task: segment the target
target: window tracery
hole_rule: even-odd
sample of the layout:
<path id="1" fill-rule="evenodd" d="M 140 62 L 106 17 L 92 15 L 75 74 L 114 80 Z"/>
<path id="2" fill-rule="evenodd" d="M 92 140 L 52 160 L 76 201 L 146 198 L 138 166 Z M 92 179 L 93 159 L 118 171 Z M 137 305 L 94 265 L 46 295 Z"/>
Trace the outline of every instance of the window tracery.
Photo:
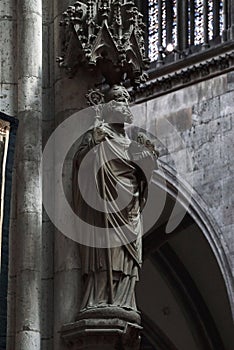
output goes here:
<path id="1" fill-rule="evenodd" d="M 168 44 L 172 44 L 176 48 L 181 47 L 186 50 L 187 46 L 207 45 L 219 36 L 221 36 L 224 29 L 224 18 L 227 14 L 224 13 L 225 9 L 225 0 L 185 0 L 181 6 L 180 0 L 148 0 L 149 32 L 149 57 L 151 61 L 156 61 L 159 56 L 160 46 L 166 47 Z M 183 34 L 182 33 L 183 43 L 178 42 L 181 37 L 178 32 L 183 32 L 184 28 L 187 28 L 187 33 Z M 178 11 L 182 11 L 182 13 L 178 13 Z M 179 17 L 183 19 L 178 20 Z"/>

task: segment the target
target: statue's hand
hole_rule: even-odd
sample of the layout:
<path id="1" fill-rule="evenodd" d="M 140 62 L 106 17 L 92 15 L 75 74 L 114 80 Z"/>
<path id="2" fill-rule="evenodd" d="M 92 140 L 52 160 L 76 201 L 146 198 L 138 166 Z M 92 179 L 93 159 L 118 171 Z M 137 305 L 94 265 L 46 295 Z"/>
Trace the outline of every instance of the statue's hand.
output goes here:
<path id="1" fill-rule="evenodd" d="M 103 141 L 104 141 L 105 138 L 107 134 L 106 133 L 101 127 L 95 127 L 93 131 L 93 135 L 95 143 L 99 143 Z"/>
<path id="2" fill-rule="evenodd" d="M 150 140 L 146 140 L 145 146 L 157 159 L 159 156 L 159 151 L 157 149 L 156 150 L 154 145 Z"/>
<path id="3" fill-rule="evenodd" d="M 130 144 L 129 152 L 133 161 L 139 161 L 143 160 L 147 158 L 153 160 L 155 163 L 155 161 L 157 158 L 157 156 L 153 146 L 152 144 L 152 148 L 148 147 L 145 145 L 140 144 L 134 141 Z"/>
<path id="4" fill-rule="evenodd" d="M 146 144 L 147 143 L 141 143 L 134 141 L 133 141 L 130 146 L 129 151 L 131 158 L 135 164 L 139 166 L 143 171 L 147 177 L 148 181 L 150 179 L 152 174 L 153 170 L 157 169 L 157 154 L 152 143 L 148 144 L 148 148 Z"/>
<path id="5" fill-rule="evenodd" d="M 137 137 L 137 143 L 142 146 L 154 156 L 157 158 L 158 158 L 159 154 L 158 150 L 156 150 L 154 145 L 151 140 L 147 137 L 147 135 L 141 132 L 140 132 Z"/>

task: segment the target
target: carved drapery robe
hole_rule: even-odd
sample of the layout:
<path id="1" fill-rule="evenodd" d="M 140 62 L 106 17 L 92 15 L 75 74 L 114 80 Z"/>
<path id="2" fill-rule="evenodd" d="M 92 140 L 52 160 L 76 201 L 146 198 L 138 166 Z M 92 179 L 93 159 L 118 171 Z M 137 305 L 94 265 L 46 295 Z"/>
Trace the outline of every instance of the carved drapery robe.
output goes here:
<path id="1" fill-rule="evenodd" d="M 96 144 L 94 136 L 94 129 L 88 131 L 82 138 L 73 162 L 73 200 L 74 210 L 81 219 L 89 224 L 89 234 L 91 246 L 80 245 L 80 251 L 83 281 L 83 293 L 81 309 L 108 305 L 110 303 L 117 306 L 136 310 L 135 295 L 135 284 L 139 277 L 139 269 L 141 265 L 142 235 L 141 211 L 146 197 L 147 183 L 145 177 L 138 167 L 132 161 L 131 149 L 132 141 L 125 134 L 119 133 L 109 124 L 103 124 L 102 128 L 106 136 L 102 142 Z M 81 165 L 88 154 L 88 159 L 85 164 L 82 182 L 82 192 L 79 185 L 78 176 Z M 151 156 L 148 156 L 148 169 L 152 173 L 154 163 Z M 106 233 L 105 237 L 98 235 L 97 227 L 105 228 Z M 110 243 L 103 242 L 105 247 L 109 244 L 114 248 L 102 248 L 102 240 L 106 240 Z M 90 200 L 96 205 L 93 209 L 89 204 Z M 113 297 L 110 302 L 110 291 Z"/>

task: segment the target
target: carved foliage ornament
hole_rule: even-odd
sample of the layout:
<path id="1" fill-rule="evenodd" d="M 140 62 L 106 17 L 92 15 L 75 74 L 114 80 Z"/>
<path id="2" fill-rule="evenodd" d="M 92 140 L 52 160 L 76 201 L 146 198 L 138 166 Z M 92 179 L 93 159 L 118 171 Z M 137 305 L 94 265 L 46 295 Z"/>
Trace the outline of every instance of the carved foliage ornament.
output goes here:
<path id="1" fill-rule="evenodd" d="M 63 19 L 60 24 L 64 29 L 64 40 L 62 57 L 57 58 L 60 66 L 65 68 L 72 78 L 80 68 L 85 66 L 90 69 L 100 72 L 105 79 L 105 82 L 111 85 L 120 83 L 129 79 L 131 81 L 131 85 L 136 86 L 145 81 L 147 77 L 143 70 L 148 69 L 149 60 L 146 56 L 144 37 L 145 25 L 143 22 L 143 15 L 141 14 L 133 1 L 125 0 L 88 0 L 86 4 L 78 0 L 73 6 L 69 6 L 66 12 L 63 13 Z"/>

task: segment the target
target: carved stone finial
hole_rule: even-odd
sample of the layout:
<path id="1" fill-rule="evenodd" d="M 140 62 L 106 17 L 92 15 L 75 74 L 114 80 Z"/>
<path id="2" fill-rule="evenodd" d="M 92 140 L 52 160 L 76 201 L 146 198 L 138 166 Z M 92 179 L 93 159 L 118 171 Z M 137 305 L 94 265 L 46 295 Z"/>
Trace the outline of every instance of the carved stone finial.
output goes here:
<path id="1" fill-rule="evenodd" d="M 138 86 L 145 79 L 144 70 L 148 68 L 149 61 L 145 54 L 144 34 L 142 16 L 133 1 L 109 0 L 88 0 L 86 5 L 78 0 L 64 12 L 61 24 L 64 28 L 65 38 L 64 42 L 63 53 L 58 61 L 61 67 L 65 68 L 71 77 L 75 76 L 78 71 L 81 67 L 85 67 L 97 71 L 105 78 L 105 82 L 112 86 L 130 79 L 132 86 Z"/>
<path id="2" fill-rule="evenodd" d="M 97 106 L 105 102 L 104 100 L 104 96 L 99 89 L 91 89 L 87 95 L 86 95 L 88 103 L 91 106 Z"/>

